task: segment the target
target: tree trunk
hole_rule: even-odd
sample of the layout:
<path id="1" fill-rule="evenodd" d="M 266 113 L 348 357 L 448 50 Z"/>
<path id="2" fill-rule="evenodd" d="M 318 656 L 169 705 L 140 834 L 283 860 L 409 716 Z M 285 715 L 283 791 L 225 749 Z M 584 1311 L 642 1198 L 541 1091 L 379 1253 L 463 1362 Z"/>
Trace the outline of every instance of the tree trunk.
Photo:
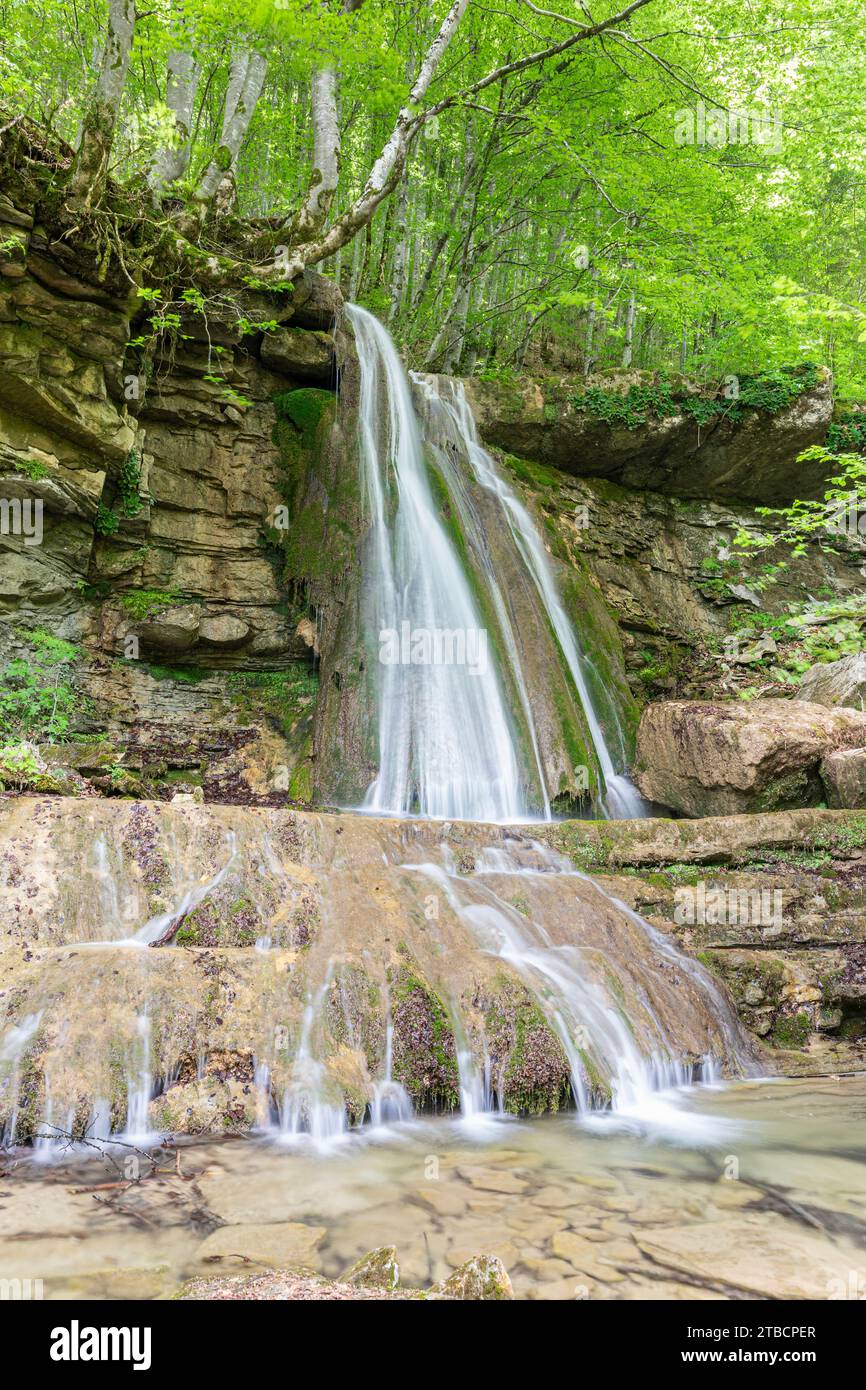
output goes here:
<path id="1" fill-rule="evenodd" d="M 135 26 L 134 0 L 109 0 L 108 32 L 94 96 L 83 123 L 80 142 L 70 176 L 68 199 L 75 207 L 90 208 L 99 202 L 105 186 L 119 108 L 124 92 Z"/>
<path id="2" fill-rule="evenodd" d="M 634 329 L 636 313 L 636 300 L 634 291 L 631 291 L 626 312 L 624 342 L 622 358 L 622 368 L 629 368 L 632 362 Z"/>
<path id="3" fill-rule="evenodd" d="M 198 221 L 202 220 L 223 179 L 232 175 L 239 151 L 250 125 L 265 80 L 267 64 L 263 56 L 254 52 L 245 52 L 234 57 L 231 64 L 220 142 L 218 149 L 200 178 L 194 197 L 198 207 Z"/>
<path id="4" fill-rule="evenodd" d="M 190 158 L 190 140 L 194 104 L 200 71 L 191 54 L 179 50 L 169 53 L 166 102 L 174 117 L 174 138 L 172 144 L 159 148 L 147 179 L 154 193 L 158 198 L 165 188 L 179 179 L 186 173 Z"/>
<path id="5" fill-rule="evenodd" d="M 307 239 L 317 234 L 324 227 L 338 184 L 340 157 L 340 139 L 337 102 L 337 74 L 331 66 L 313 71 L 311 98 L 313 133 L 313 167 L 306 195 L 295 222 L 294 235 L 299 239 Z"/>

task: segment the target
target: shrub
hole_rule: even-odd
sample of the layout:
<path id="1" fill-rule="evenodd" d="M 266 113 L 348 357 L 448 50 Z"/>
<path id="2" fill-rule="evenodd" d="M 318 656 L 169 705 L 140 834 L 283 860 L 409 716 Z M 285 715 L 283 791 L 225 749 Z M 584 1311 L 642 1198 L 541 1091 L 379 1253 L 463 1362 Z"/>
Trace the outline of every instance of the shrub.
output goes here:
<path id="1" fill-rule="evenodd" d="M 27 655 L 10 661 L 0 675 L 0 739 L 19 742 L 57 742 L 66 734 L 77 700 L 73 682 L 74 666 L 80 655 L 77 648 L 41 629 L 30 632 L 18 631 L 28 649 Z"/>

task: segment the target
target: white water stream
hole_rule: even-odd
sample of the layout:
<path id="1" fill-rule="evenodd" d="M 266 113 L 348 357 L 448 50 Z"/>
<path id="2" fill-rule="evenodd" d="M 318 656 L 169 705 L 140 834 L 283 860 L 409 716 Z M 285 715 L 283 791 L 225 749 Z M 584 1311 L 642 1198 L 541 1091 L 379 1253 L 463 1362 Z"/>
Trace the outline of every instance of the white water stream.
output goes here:
<path id="1" fill-rule="evenodd" d="M 505 681 L 461 556 L 439 513 L 428 475 L 424 449 L 447 437 L 452 449 L 468 461 L 470 479 L 496 498 L 518 554 L 529 573 L 583 709 L 603 788 L 597 810 L 607 818 L 645 815 L 646 806 L 626 777 L 617 772 L 591 693 L 585 657 L 559 596 L 551 565 L 535 523 L 479 442 L 462 386 L 446 378 L 416 377 L 416 387 L 424 393 L 435 438 L 427 438 L 416 414 L 410 382 L 387 329 L 369 312 L 351 304 L 345 310 L 354 328 L 361 373 L 359 437 L 362 473 L 372 526 L 365 576 L 367 639 L 380 644 L 378 675 L 379 771 L 365 798 L 364 809 L 391 814 L 503 822 L 532 819 L 534 806 L 551 819 L 550 793 L 545 781 L 537 731 L 512 622 L 484 539 L 476 523 L 473 536 L 529 743 L 530 768 L 522 769 L 518 731 L 505 697 Z M 457 473 L 447 479 L 462 521 L 473 524 Z"/>

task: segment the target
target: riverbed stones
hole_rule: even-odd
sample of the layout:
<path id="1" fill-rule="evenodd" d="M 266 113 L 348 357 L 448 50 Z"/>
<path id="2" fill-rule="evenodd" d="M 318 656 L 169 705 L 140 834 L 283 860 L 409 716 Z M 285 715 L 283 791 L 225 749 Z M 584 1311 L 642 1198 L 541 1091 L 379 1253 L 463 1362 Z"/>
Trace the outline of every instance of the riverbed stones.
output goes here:
<path id="1" fill-rule="evenodd" d="M 750 702 L 671 701 L 654 703 L 645 709 L 638 732 L 635 762 L 635 777 L 643 796 L 688 817 L 729 815 L 817 805 L 824 795 L 820 774 L 821 759 L 838 749 L 863 746 L 866 741 L 866 713 L 849 709 L 833 709 L 803 701 L 760 699 Z"/>
<path id="2" fill-rule="evenodd" d="M 505 1194 L 519 1194 L 525 1192 L 528 1185 L 525 1179 L 507 1171 L 502 1171 L 492 1168 L 482 1168 L 478 1169 L 465 1167 L 459 1170 L 461 1175 L 467 1179 L 472 1187 L 486 1191 Z"/>
<path id="3" fill-rule="evenodd" d="M 296 1221 L 261 1225 L 224 1226 L 212 1232 L 197 1250 L 196 1260 L 201 1263 L 217 1263 L 234 1268 L 255 1265 L 277 1269 L 315 1267 L 317 1261 L 316 1252 L 327 1234 L 327 1229 L 322 1226 L 311 1226 Z"/>
<path id="4" fill-rule="evenodd" d="M 653 1231 L 635 1236 L 641 1250 L 660 1265 L 682 1273 L 711 1286 L 732 1288 L 761 1297 L 785 1300 L 845 1298 L 854 1272 L 863 1288 L 866 1277 L 866 1257 L 862 1251 L 835 1247 L 807 1228 L 781 1218 L 766 1215 L 761 1219 L 742 1218 Z"/>

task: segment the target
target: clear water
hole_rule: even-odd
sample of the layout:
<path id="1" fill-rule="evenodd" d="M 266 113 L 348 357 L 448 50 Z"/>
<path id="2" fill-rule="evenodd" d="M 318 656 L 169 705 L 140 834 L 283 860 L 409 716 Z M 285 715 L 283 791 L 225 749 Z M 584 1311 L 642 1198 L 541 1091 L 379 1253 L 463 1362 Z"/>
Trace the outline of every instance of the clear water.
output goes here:
<path id="1" fill-rule="evenodd" d="M 170 1295 L 184 1279 L 266 1269 L 261 1252 L 298 1238 L 297 1224 L 315 1228 L 305 1263 L 332 1279 L 373 1247 L 396 1244 L 403 1283 L 424 1288 L 476 1253 L 497 1253 L 507 1267 L 519 1299 L 695 1299 L 743 1297 L 843 1299 L 866 1296 L 866 1077 L 732 1085 L 679 1095 L 678 1104 L 706 1120 L 699 1146 L 646 1126 L 638 1132 L 600 1121 L 592 1126 L 571 1115 L 524 1122 L 490 1118 L 483 1132 L 446 1119 L 394 1123 L 387 1133 L 347 1136 L 328 1158 L 312 1146 L 248 1140 L 195 1141 L 139 1162 L 141 1182 L 93 1193 L 95 1184 L 123 1179 L 123 1168 L 94 1160 L 47 1168 L 28 1161 L 0 1160 L 0 1278 L 42 1278 L 46 1298 L 145 1298 Z M 213 1262 L 205 1244 L 211 1230 L 227 1225 L 234 1257 Z"/>

